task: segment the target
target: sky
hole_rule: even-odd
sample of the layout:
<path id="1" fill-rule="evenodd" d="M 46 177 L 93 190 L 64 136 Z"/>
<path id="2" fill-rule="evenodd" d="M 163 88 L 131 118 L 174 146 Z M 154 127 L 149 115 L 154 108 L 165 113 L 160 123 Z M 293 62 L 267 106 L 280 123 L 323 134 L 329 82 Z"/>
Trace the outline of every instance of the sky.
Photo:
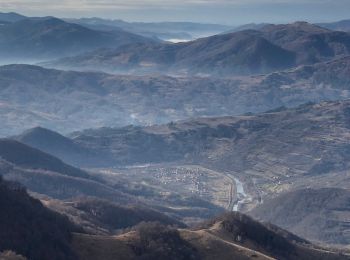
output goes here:
<path id="1" fill-rule="evenodd" d="M 147 22 L 158 21 L 188 21 L 208 23 L 218 23 L 230 25 L 240 25 L 240 24 L 265 22 L 274 23 L 279 23 L 304 20 L 311 22 L 322 22 L 335 21 L 343 19 L 350 19 L 350 0 L 0 0 L 0 11 L 4 12 L 15 11 L 30 16 L 45 16 L 50 15 L 60 17 L 100 17 L 114 19 L 121 19 L 129 21 L 143 21 Z"/>

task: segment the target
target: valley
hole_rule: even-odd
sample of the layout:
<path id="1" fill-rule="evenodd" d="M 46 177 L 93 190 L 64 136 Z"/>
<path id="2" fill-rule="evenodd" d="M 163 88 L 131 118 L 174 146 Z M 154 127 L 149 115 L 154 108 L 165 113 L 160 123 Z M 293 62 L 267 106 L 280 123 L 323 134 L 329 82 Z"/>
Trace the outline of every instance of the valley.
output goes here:
<path id="1" fill-rule="evenodd" d="M 17 180 L 39 191 L 59 199 L 72 200 L 75 194 L 86 194 L 113 201 L 114 203 L 145 204 L 171 217 L 192 226 L 206 219 L 211 218 L 226 211 L 237 211 L 249 214 L 257 208 L 268 206 L 268 202 L 283 197 L 285 193 L 308 189 L 318 190 L 324 188 L 349 190 L 348 149 L 349 128 L 348 113 L 350 105 L 348 100 L 314 104 L 310 103 L 289 109 L 285 108 L 254 115 L 202 118 L 180 121 L 161 125 L 90 129 L 64 136 L 46 129 L 31 129 L 14 138 L 85 169 L 93 177 L 95 194 L 82 188 L 80 184 L 67 194 L 47 192 L 19 171 L 8 171 L 5 176 L 13 180 Z M 310 230 L 304 236 L 320 243 L 326 239 L 328 244 L 347 245 L 348 237 L 342 234 L 348 230 L 347 207 L 342 207 L 335 211 L 320 203 L 321 215 L 335 214 L 334 220 L 339 226 L 329 238 Z M 345 197 L 340 197 L 339 204 L 346 203 Z M 294 228 L 289 226 L 283 222 L 286 228 Z M 45 183 L 50 183 L 46 177 Z M 119 194 L 117 199 L 113 194 Z"/>

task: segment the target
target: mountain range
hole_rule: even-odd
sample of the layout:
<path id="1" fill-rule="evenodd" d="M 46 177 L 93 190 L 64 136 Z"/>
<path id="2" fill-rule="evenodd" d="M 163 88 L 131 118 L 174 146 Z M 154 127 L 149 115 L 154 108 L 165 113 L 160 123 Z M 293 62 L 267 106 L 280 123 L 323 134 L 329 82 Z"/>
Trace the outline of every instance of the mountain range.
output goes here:
<path id="1" fill-rule="evenodd" d="M 311 64 L 343 55 L 349 54 L 349 36 L 329 24 L 329 28 L 339 31 L 326 30 L 324 25 L 320 24 L 321 27 L 303 22 L 286 25 L 274 25 L 264 24 L 240 26 L 234 29 L 235 33 L 222 34 L 181 44 L 163 44 L 156 40 L 157 37 L 141 36 L 143 31 L 146 35 L 148 30 L 157 32 L 166 31 L 170 32 L 180 30 L 174 33 L 185 35 L 189 32 L 207 30 L 206 36 L 230 31 L 227 26 L 211 24 L 179 23 L 129 23 L 118 20 L 107 20 L 95 18 L 61 20 L 53 17 L 27 17 L 14 13 L 0 13 L 0 19 L 3 23 L 0 29 L 1 40 L 0 45 L 2 59 L 17 61 L 26 60 L 33 61 L 82 54 L 78 57 L 47 64 L 81 69 L 86 68 L 93 69 L 97 68 L 110 71 L 137 71 L 141 73 L 152 71 L 165 71 L 171 73 L 190 73 L 230 75 L 235 74 L 249 74 L 264 73 L 304 64 Z M 97 50 L 105 47 L 111 50 Z M 346 25 L 346 20 L 338 23 Z M 96 52 L 85 54 L 90 51 Z"/>
<path id="2" fill-rule="evenodd" d="M 150 24 L 130 24 L 120 21 L 110 21 L 101 19 L 63 20 L 52 17 L 26 17 L 13 13 L 1 13 L 0 20 L 4 23 L 0 29 L 0 54 L 4 60 L 21 61 L 40 61 L 68 56 L 74 56 L 56 61 L 43 63 L 46 66 L 61 68 L 99 70 L 111 72 L 137 73 L 141 74 L 157 72 L 173 74 L 204 74 L 225 76 L 267 73 L 301 65 L 307 65 L 329 60 L 349 54 L 350 36 L 347 32 L 329 30 L 319 26 L 302 22 L 284 25 L 274 25 L 266 24 L 244 26 L 233 33 L 221 34 L 184 43 L 173 44 L 160 42 L 153 37 L 145 37 L 134 33 L 135 28 L 183 28 L 187 30 L 200 30 L 204 28 L 215 30 L 224 29 L 225 26 L 178 23 Z M 109 29 L 99 27 L 99 25 L 110 26 L 116 26 Z M 84 23 L 90 25 L 85 28 Z"/>

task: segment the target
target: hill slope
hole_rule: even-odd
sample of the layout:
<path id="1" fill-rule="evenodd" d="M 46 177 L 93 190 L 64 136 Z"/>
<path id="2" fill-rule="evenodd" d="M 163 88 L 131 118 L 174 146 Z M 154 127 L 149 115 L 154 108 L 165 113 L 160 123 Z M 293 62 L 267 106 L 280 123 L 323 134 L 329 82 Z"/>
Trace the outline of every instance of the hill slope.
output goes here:
<path id="1" fill-rule="evenodd" d="M 123 205 L 106 200 L 89 198 L 82 198 L 80 199 L 68 202 L 64 202 L 56 200 L 51 200 L 43 199 L 45 205 L 51 209 L 69 217 L 70 220 L 77 225 L 81 226 L 85 230 L 91 234 L 113 235 L 121 230 L 130 228 L 142 222 L 152 222 L 156 221 L 165 225 L 181 227 L 186 227 L 183 223 L 158 211 L 145 206 L 132 204 L 128 205 Z"/>
<path id="2" fill-rule="evenodd" d="M 337 32 L 304 22 L 296 22 L 296 23 L 284 25 L 268 25 L 262 28 L 261 31 L 265 38 L 277 45 L 285 49 L 296 53 L 296 64 L 300 65 L 313 64 L 322 61 L 328 60 L 345 55 L 349 55 L 350 49 L 350 34 L 343 32 Z"/>
<path id="3" fill-rule="evenodd" d="M 75 235 L 73 242 L 73 246 L 81 258 L 89 260 L 94 259 L 102 255 L 105 260 L 118 258 L 119 259 L 210 259 L 216 258 L 225 260 L 230 259 L 320 259 L 348 259 L 348 257 L 337 252 L 327 251 L 320 248 L 312 248 L 312 245 L 305 241 L 278 228 L 269 226 L 263 225 L 241 214 L 236 213 L 219 218 L 208 225 L 196 230 L 187 230 L 183 229 L 179 230 L 170 229 L 156 224 L 146 224 L 135 228 L 135 231 L 118 236 L 113 238 L 109 237 L 103 237 Z"/>
<path id="4" fill-rule="evenodd" d="M 39 150 L 30 147 L 21 143 L 12 140 L 6 139 L 0 139 L 0 157 L 4 160 L 21 167 L 32 169 L 40 169 L 55 172 L 59 172 L 65 175 L 73 177 L 86 178 L 93 178 L 85 172 L 81 170 L 68 165 L 56 158 Z"/>
<path id="5" fill-rule="evenodd" d="M 277 225 L 309 239 L 328 244 L 339 244 L 348 245 L 350 242 L 349 231 L 350 209 L 349 205 L 350 195 L 349 190 L 332 188 L 324 188 L 322 189 L 306 189 L 289 192 L 267 201 L 252 211 L 251 215 L 258 218 L 263 221 L 267 221 Z"/>
<path id="6" fill-rule="evenodd" d="M 121 203 L 133 202 L 135 199 L 105 184 L 103 180 L 84 171 L 66 164 L 51 155 L 13 140 L 5 139 L 0 139 L 0 174 L 8 180 L 19 182 L 31 191 L 41 194 L 44 194 L 57 199 L 70 199 L 81 196 L 85 196 L 98 197 Z"/>
<path id="7" fill-rule="evenodd" d="M 253 163 L 253 156 L 259 158 L 259 151 L 264 151 L 263 156 L 285 156 L 280 158 L 280 163 L 288 163 L 292 172 L 294 161 L 288 162 L 288 155 L 292 156 L 295 152 L 296 160 L 300 157 L 300 161 L 298 165 L 299 174 L 313 173 L 312 169 L 317 172 L 317 164 L 329 162 L 330 168 L 324 168 L 325 173 L 335 169 L 342 169 L 347 167 L 346 161 L 346 137 L 349 125 L 346 117 L 350 105 L 348 101 L 326 102 L 316 105 L 309 104 L 293 109 L 283 109 L 256 115 L 246 116 L 214 118 L 203 118 L 164 125 L 158 125 L 146 127 L 105 128 L 88 130 L 72 134 L 75 141 L 82 145 L 104 150 L 108 150 L 113 153 L 115 158 L 126 164 L 133 162 L 138 164 L 163 161 L 174 161 L 178 160 L 197 161 L 221 164 L 223 168 L 231 169 L 249 166 L 244 163 L 237 162 L 249 160 Z M 336 156 L 321 154 L 325 149 L 343 156 L 344 160 L 339 160 L 340 164 L 331 161 L 336 160 Z M 313 155 L 309 160 L 302 160 L 303 154 Z M 278 147 L 278 142 L 282 142 L 286 144 Z M 323 141 L 330 145 L 323 146 Z M 318 138 L 310 138 L 314 135 Z M 329 135 L 329 139 L 324 138 Z M 224 151 L 222 146 L 226 146 Z"/>
<path id="8" fill-rule="evenodd" d="M 0 204 L 1 208 L 0 215 L 0 251 L 8 250 L 12 250 L 30 259 L 63 259 L 76 259 L 75 255 L 70 248 L 71 232 L 80 231 L 64 217 L 45 208 L 39 201 L 32 198 L 28 195 L 24 189 L 19 187 L 19 185 L 5 182 L 0 178 Z"/>
<path id="9" fill-rule="evenodd" d="M 84 165 L 86 168 L 89 164 L 96 167 L 97 166 L 102 165 L 100 166 L 112 164 L 113 160 L 108 154 L 101 153 L 87 147 L 80 146 L 72 140 L 57 133 L 40 127 L 35 127 L 37 128 L 30 129 L 26 131 L 22 134 L 13 138 L 23 143 L 57 157 L 70 164 L 79 166 Z"/>

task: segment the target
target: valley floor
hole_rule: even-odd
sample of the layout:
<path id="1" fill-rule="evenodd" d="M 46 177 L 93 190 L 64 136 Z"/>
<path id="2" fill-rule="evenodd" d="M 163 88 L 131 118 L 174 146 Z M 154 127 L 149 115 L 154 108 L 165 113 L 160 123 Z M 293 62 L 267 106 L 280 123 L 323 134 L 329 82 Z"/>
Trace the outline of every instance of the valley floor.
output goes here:
<path id="1" fill-rule="evenodd" d="M 216 171 L 197 165 L 183 165 L 161 164 L 149 164 L 145 165 L 131 166 L 121 168 L 114 168 L 98 169 L 97 171 L 110 181 L 118 182 L 125 179 L 127 183 L 140 184 L 146 188 L 157 192 L 157 196 L 159 195 L 164 197 L 175 196 L 196 197 L 208 202 L 216 206 L 229 211 L 236 211 L 249 209 L 258 204 L 261 199 L 250 193 L 255 187 L 247 188 L 247 184 L 242 180 L 239 179 L 238 174 L 233 173 Z M 175 208 L 184 208 L 184 206 L 166 205 Z M 254 190 L 254 194 L 258 194 L 258 190 Z M 183 200 L 178 202 L 182 204 Z"/>

